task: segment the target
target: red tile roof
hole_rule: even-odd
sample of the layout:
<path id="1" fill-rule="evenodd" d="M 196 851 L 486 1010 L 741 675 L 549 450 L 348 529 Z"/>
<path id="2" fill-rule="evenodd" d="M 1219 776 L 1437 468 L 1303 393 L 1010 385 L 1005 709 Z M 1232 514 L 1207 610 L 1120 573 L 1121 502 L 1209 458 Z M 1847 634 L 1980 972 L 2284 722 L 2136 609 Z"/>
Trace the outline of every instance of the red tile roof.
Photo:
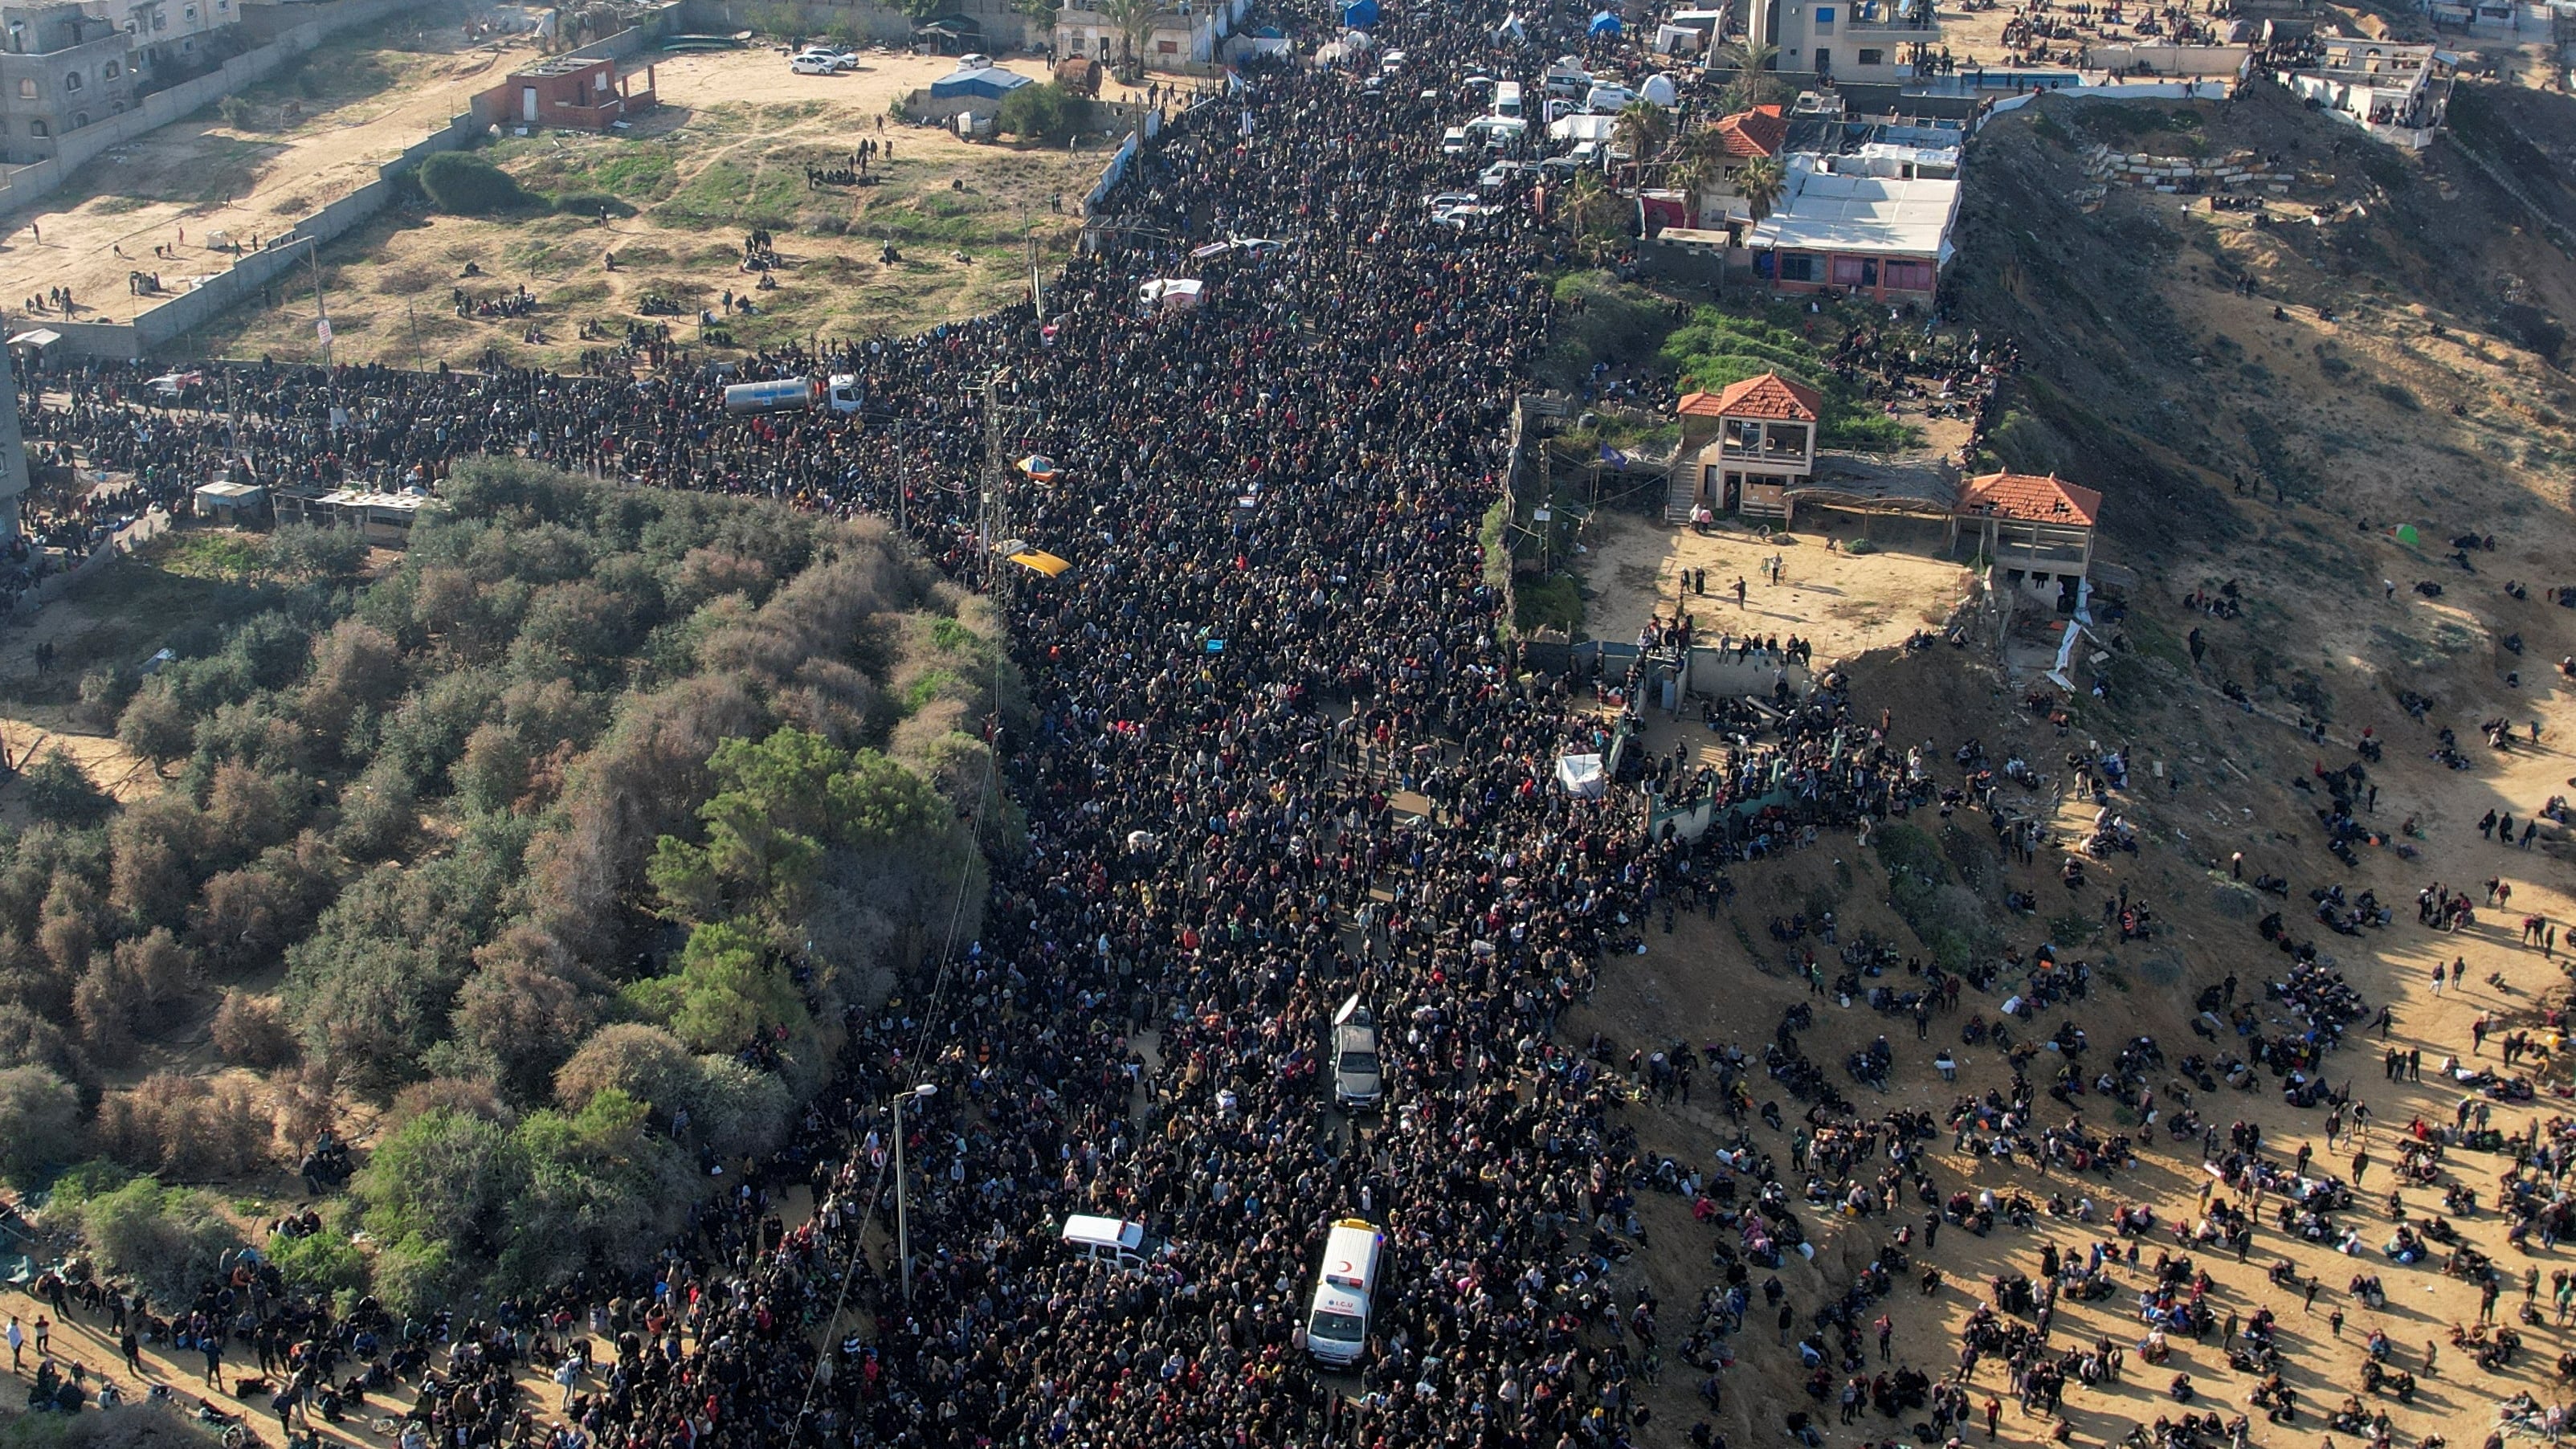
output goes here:
<path id="1" fill-rule="evenodd" d="M 1725 156 L 1747 159 L 1778 155 L 1785 143 L 1788 127 L 1780 105 L 1767 105 L 1719 118 L 1716 127 Z"/>
<path id="2" fill-rule="evenodd" d="M 2055 477 L 1997 472 L 1971 479 L 1958 502 L 1957 512 L 1963 515 L 1990 515 L 2025 521 L 2093 526 L 2098 519 L 2102 496 L 2099 492 L 2061 481 Z"/>
<path id="3" fill-rule="evenodd" d="M 1771 420 L 1819 421 L 1821 414 L 1821 395 L 1816 389 L 1769 371 L 1736 383 L 1718 394 L 1697 391 L 1680 399 L 1676 411 L 1683 416 L 1727 416 Z"/>

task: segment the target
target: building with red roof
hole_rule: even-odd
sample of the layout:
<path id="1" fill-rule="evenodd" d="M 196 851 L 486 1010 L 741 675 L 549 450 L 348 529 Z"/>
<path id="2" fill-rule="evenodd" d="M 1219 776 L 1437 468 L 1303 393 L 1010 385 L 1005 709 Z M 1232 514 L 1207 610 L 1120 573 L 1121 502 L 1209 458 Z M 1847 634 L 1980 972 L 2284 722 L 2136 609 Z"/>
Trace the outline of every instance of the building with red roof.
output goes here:
<path id="1" fill-rule="evenodd" d="M 2091 568 L 2093 539 L 2104 499 L 2099 492 L 2063 481 L 2055 476 L 1998 472 L 1969 479 L 1951 514 L 1949 542 L 1954 549 L 1963 531 L 1975 535 L 1979 555 L 1992 563 L 1997 581 L 2037 593 L 2054 589 L 2069 603 Z"/>
<path id="2" fill-rule="evenodd" d="M 1683 431 L 1668 509 L 1687 517 L 1696 509 L 1758 517 L 1788 517 L 1788 490 L 1805 482 L 1813 472 L 1824 399 L 1816 387 L 1767 371 L 1715 392 L 1695 392 L 1680 399 L 1676 409 Z"/>

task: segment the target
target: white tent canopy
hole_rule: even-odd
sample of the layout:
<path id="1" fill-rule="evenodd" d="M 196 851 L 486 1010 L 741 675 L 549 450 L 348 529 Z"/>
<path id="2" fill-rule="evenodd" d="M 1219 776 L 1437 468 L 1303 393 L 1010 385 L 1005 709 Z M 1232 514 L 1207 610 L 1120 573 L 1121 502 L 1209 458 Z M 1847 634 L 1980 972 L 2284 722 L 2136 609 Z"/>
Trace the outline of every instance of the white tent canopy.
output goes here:
<path id="1" fill-rule="evenodd" d="M 1596 754 L 1561 755 L 1556 762 L 1556 775 L 1559 785 L 1570 795 L 1580 798 L 1601 798 L 1606 792 L 1602 755 Z"/>
<path id="2" fill-rule="evenodd" d="M 1158 305 L 1168 310 L 1177 310 L 1196 306 L 1201 298 L 1205 283 L 1195 279 L 1162 279 L 1158 278 L 1142 283 L 1139 288 L 1139 300 L 1149 305 Z"/>

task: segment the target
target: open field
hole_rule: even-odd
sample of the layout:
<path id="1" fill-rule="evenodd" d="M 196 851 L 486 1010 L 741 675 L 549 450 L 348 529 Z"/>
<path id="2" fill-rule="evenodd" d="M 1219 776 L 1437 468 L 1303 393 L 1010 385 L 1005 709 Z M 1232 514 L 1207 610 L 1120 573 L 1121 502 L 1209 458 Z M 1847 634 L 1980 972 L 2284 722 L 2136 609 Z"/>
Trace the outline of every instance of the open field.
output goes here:
<path id="1" fill-rule="evenodd" d="M 557 131 L 506 137 L 485 153 L 535 194 L 614 197 L 611 219 L 551 213 L 479 219 L 392 209 L 323 252 L 323 282 L 340 361 L 477 362 L 490 347 L 514 364 L 572 365 L 597 342 L 580 336 L 585 322 L 614 345 L 632 321 L 669 322 L 679 343 L 696 343 L 695 314 L 754 283 L 738 266 L 745 232 L 768 229 L 783 260 L 776 289 L 756 294 L 758 311 L 730 322 L 732 340 L 746 349 L 812 337 L 917 328 L 986 312 L 1026 296 L 1029 235 L 1047 271 L 1062 263 L 1079 229 L 1079 208 L 1115 141 L 1086 135 L 1074 149 L 962 142 L 950 131 L 885 119 L 893 100 L 955 68 L 949 59 L 874 54 L 856 75 L 796 76 L 770 51 L 749 50 L 659 58 L 654 66 L 662 107 L 613 136 Z M 208 355 L 302 357 L 317 353 L 311 289 L 282 288 L 273 308 L 240 308 L 198 335 L 194 349 Z M 892 145 L 892 159 L 872 162 L 870 186 L 809 188 L 805 167 L 844 167 L 862 137 Z M 523 284 L 537 300 L 528 317 L 458 317 L 452 290 L 480 299 L 513 294 Z M 893 264 L 881 260 L 888 240 L 902 252 Z"/>
<path id="2" fill-rule="evenodd" d="M 315 50 L 303 65 L 243 92 L 250 125 L 229 126 L 210 109 L 102 157 L 85 169 L 86 188 L 60 191 L 37 210 L 16 214 L 0 257 L 0 301 L 14 317 L 28 296 L 68 286 L 84 321 L 126 321 L 155 302 L 128 292 L 129 271 L 158 272 L 167 294 L 185 290 L 183 278 L 223 271 L 232 258 L 206 244 L 219 231 L 245 246 L 282 232 L 309 213 L 375 179 L 377 168 L 465 109 L 468 99 L 535 52 L 525 44 L 468 43 L 461 26 L 405 18 L 334 37 Z M 450 8 L 431 5 L 427 16 L 445 23 Z M 176 255 L 156 258 L 155 246 L 169 246 Z"/>

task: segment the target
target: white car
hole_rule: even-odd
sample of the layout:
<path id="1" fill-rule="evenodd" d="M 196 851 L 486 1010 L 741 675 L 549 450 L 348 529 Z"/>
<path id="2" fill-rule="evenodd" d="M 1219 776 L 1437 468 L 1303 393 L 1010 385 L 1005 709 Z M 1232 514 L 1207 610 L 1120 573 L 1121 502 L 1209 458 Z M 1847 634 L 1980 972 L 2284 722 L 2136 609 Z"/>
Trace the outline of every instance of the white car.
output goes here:
<path id="1" fill-rule="evenodd" d="M 1407 51 L 1395 50 L 1387 53 L 1382 59 L 1380 69 L 1382 74 L 1391 75 L 1402 74 L 1409 58 Z"/>
<path id="2" fill-rule="evenodd" d="M 831 75 L 839 73 L 842 68 L 839 56 L 826 52 L 804 52 L 791 58 L 791 72 L 802 75 Z"/>
<path id="3" fill-rule="evenodd" d="M 1442 154 L 1454 156 L 1467 154 L 1472 148 L 1467 131 L 1464 127 L 1449 127 L 1444 133 L 1440 148 Z"/>
<path id="4" fill-rule="evenodd" d="M 958 58 L 958 70 L 971 70 L 989 68 L 993 63 L 989 55 L 978 53 L 969 53 Z"/>
<path id="5" fill-rule="evenodd" d="M 1435 213 L 1453 207 L 1478 204 L 1480 198 L 1472 194 L 1462 193 L 1437 193 L 1424 197 L 1424 205 Z"/>
<path id="6" fill-rule="evenodd" d="M 1478 175 L 1477 184 L 1479 191 L 1499 191 L 1509 186 L 1513 177 L 1519 169 L 1513 162 L 1495 162 Z"/>

